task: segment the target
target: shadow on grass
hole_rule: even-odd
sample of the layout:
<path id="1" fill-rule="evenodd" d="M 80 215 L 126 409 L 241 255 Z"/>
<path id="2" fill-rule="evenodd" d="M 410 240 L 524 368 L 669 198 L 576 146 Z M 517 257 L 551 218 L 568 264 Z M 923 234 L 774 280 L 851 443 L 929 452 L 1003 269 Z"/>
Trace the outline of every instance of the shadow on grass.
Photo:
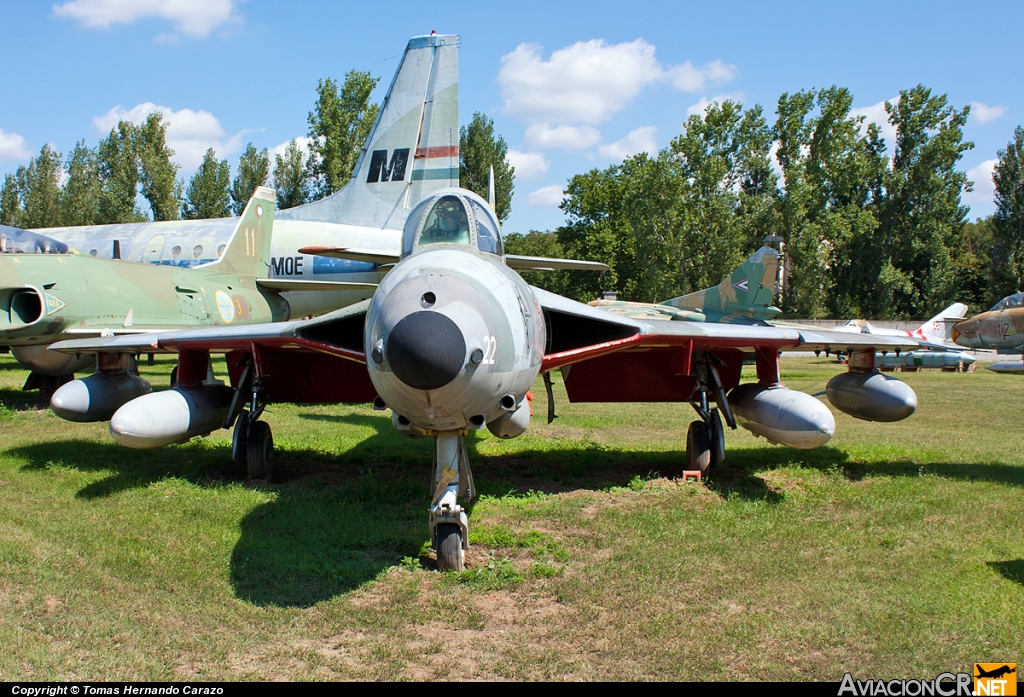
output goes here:
<path id="1" fill-rule="evenodd" d="M 38 390 L 26 392 L 20 389 L 4 388 L 0 388 L 0 404 L 9 409 L 15 411 L 33 411 L 48 408 L 49 404 L 49 398 L 41 394 Z"/>
<path id="2" fill-rule="evenodd" d="M 1005 578 L 1024 586 L 1024 559 L 1017 559 L 1013 560 L 998 562 L 988 562 L 987 565 L 999 573 Z"/>
<path id="3" fill-rule="evenodd" d="M 305 449 L 278 449 L 275 455 L 275 484 L 264 487 L 276 495 L 239 520 L 239 537 L 230 559 L 230 577 L 237 598 L 259 606 L 307 607 L 360 587 L 406 557 L 417 557 L 427 540 L 426 512 L 430 494 L 431 439 L 410 440 L 394 432 L 387 415 L 322 415 L 305 413 L 298 417 L 372 429 L 373 434 L 340 455 Z M 680 477 L 685 458 L 682 451 L 658 452 L 615 449 L 592 443 L 570 449 L 532 450 L 483 455 L 479 449 L 480 435 L 475 433 L 466 440 L 479 492 L 484 495 L 509 496 L 628 486 L 635 478 Z M 38 470 L 59 466 L 108 475 L 83 487 L 76 496 L 87 500 L 106 497 L 174 476 L 204 487 L 218 487 L 244 478 L 230 463 L 228 445 L 210 446 L 202 442 L 147 451 L 128 450 L 113 443 L 66 441 L 41 443 L 9 449 L 6 453 L 27 460 L 25 469 Z M 845 451 L 828 447 L 806 452 L 780 447 L 729 450 L 727 463 L 705 480 L 707 487 L 723 497 L 780 503 L 786 495 L 773 489 L 760 474 L 790 465 L 840 473 L 853 482 L 868 476 L 916 476 L 923 475 L 1024 486 L 1024 467 L 946 463 L 921 465 L 909 460 L 875 463 L 853 462 Z M 1024 576 L 1024 561 L 992 563 L 1006 577 L 1019 582 Z"/>

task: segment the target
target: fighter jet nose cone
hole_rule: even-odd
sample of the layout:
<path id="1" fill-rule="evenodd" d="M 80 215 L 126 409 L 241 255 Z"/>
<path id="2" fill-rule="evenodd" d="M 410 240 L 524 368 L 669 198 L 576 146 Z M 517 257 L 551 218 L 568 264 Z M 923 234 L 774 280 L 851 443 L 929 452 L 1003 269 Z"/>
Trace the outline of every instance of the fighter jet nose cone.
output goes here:
<path id="1" fill-rule="evenodd" d="M 466 346 L 464 337 L 458 326 L 447 316 L 431 311 L 419 311 L 405 317 L 394 326 L 386 342 L 387 360 L 394 374 L 405 384 L 412 388 L 426 390 L 437 389 L 450 383 L 462 370 L 466 357 Z"/>

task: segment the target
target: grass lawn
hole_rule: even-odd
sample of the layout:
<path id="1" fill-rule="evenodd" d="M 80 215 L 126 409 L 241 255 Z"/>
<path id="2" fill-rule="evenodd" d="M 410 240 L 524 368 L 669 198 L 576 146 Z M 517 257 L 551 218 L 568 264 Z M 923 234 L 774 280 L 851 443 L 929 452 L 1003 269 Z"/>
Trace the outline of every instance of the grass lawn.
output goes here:
<path id="1" fill-rule="evenodd" d="M 901 424 L 868 424 L 836 412 L 837 436 L 815 452 L 772 446 L 742 430 L 727 433 L 728 462 L 701 484 L 680 482 L 686 426 L 695 417 L 689 405 L 569 404 L 556 376 L 557 421 L 547 426 L 543 386 L 534 386 L 536 418 L 526 436 L 507 442 L 478 431 L 468 441 L 479 497 L 471 506 L 471 548 L 465 573 L 434 572 L 427 535 L 431 443 L 404 439 L 392 430 L 389 416 L 366 407 L 273 405 L 267 415 L 277 446 L 274 485 L 251 485 L 229 464 L 229 432 L 153 451 L 131 451 L 114 444 L 105 425 L 64 423 L 20 387 L 27 374 L 7 357 L 0 369 L 0 680 L 381 679 L 834 680 L 849 671 L 862 678 L 931 678 L 945 670 L 969 670 L 974 661 L 1024 661 L 1024 520 L 1021 513 L 1024 460 L 1020 422 L 1024 382 L 1019 376 L 928 372 L 900 374 L 919 394 L 919 411 Z M 841 367 L 824 358 L 783 359 L 783 378 L 790 387 L 816 394 Z M 166 358 L 142 371 L 156 386 L 166 386 L 171 362 Z"/>

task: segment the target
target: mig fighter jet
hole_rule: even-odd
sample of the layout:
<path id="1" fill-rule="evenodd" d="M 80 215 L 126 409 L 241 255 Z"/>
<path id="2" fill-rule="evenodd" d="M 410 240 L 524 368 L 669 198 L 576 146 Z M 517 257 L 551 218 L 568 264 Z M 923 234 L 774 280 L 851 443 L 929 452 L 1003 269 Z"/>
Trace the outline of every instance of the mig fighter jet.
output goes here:
<path id="1" fill-rule="evenodd" d="M 689 425 L 686 440 L 687 468 L 707 470 L 725 457 L 723 420 L 731 428 L 741 425 L 773 442 L 804 449 L 820 446 L 832 437 L 836 424 L 829 407 L 810 395 L 785 388 L 779 376 L 780 349 L 828 348 L 850 354 L 850 371 L 834 377 L 827 388 L 833 406 L 862 420 L 897 421 L 914 412 L 918 400 L 909 386 L 874 370 L 875 350 L 917 346 L 916 342 L 872 335 L 705 322 L 641 320 L 614 314 L 527 285 L 514 268 L 594 268 L 588 262 L 529 260 L 505 255 L 498 221 L 489 202 L 464 189 L 447 189 L 429 194 L 409 213 L 400 246 L 374 249 L 336 248 L 307 249 L 302 252 L 394 264 L 369 300 L 311 320 L 202 329 L 62 342 L 53 349 L 70 353 L 131 354 L 156 350 L 179 353 L 178 387 L 128 400 L 109 420 L 112 437 L 127 447 L 149 448 L 185 440 L 216 429 L 234 427 L 232 452 L 254 477 L 270 477 L 273 442 L 269 425 L 260 418 L 271 402 L 373 402 L 378 409 L 390 409 L 395 429 L 410 436 L 434 439 L 434 488 L 428 513 L 430 534 L 441 570 L 461 569 L 469 540 L 467 515 L 458 499 L 476 495 L 464 440 L 468 431 L 485 428 L 500 438 L 513 438 L 527 430 L 531 414 L 526 394 L 538 376 L 560 368 L 572 402 L 683 402 L 692 404 L 699 418 Z M 226 353 L 232 387 L 203 385 L 210 352 Z M 741 366 L 747 354 L 755 356 L 757 381 L 740 385 Z"/>

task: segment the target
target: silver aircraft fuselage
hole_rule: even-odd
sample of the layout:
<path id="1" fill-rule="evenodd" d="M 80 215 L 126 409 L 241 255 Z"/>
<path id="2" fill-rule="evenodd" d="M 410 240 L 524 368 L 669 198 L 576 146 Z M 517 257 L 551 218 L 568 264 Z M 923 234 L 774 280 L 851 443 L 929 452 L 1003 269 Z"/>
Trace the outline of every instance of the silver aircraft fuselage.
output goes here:
<path id="1" fill-rule="evenodd" d="M 369 375 L 380 396 L 395 413 L 423 431 L 457 431 L 481 427 L 523 407 L 526 393 L 539 373 L 544 353 L 545 333 L 542 309 L 524 280 L 504 264 L 501 257 L 464 246 L 435 245 L 419 249 L 399 263 L 383 280 L 368 309 L 364 341 L 367 350 Z"/>

